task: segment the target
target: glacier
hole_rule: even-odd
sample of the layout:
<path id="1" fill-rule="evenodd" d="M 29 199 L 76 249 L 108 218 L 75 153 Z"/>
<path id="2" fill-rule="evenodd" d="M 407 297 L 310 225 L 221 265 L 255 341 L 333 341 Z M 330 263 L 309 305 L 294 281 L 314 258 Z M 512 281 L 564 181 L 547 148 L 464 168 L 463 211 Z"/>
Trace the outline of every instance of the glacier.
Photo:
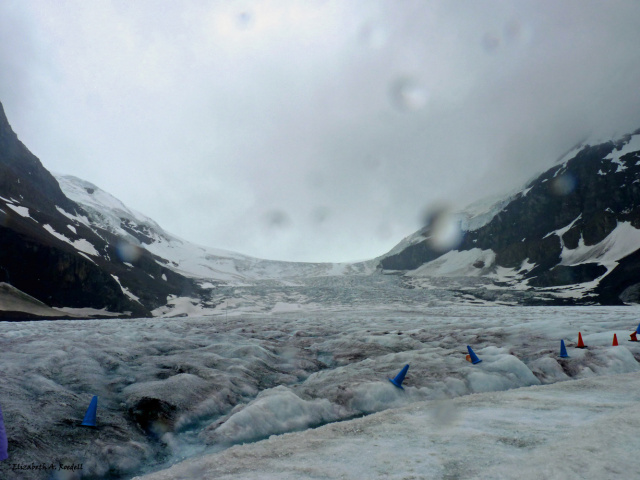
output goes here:
<path id="1" fill-rule="evenodd" d="M 519 478 L 535 478 L 534 472 L 546 472 L 547 478 L 598 478 L 627 478 L 639 442 L 635 439 L 633 413 L 640 400 L 640 344 L 626 341 L 638 323 L 636 307 L 523 307 L 460 305 L 439 290 L 428 292 L 403 288 L 404 298 L 390 286 L 399 278 L 380 276 L 388 284 L 355 288 L 360 277 L 336 277 L 336 289 L 317 289 L 314 303 L 297 305 L 294 299 L 258 308 L 262 298 L 245 299 L 246 291 L 238 291 L 235 305 L 202 317 L 11 322 L 0 322 L 0 361 L 4 368 L 0 399 L 9 441 L 9 460 L 0 463 L 2 478 L 34 479 L 137 478 L 148 480 L 195 478 Z M 12 470 L 12 466 L 43 463 L 83 466 L 76 472 Z M 100 397 L 96 429 L 79 426 L 93 394 Z M 388 382 L 405 364 L 411 365 L 401 391 Z M 573 473 L 556 449 L 563 443 L 579 468 Z M 475 366 L 465 360 L 467 344 L 484 360 Z M 566 342 L 570 359 L 558 359 L 560 339 Z M 574 349 L 579 330 L 589 349 Z M 622 345 L 610 346 L 614 332 Z M 524 474 L 518 465 L 531 465 Z"/>

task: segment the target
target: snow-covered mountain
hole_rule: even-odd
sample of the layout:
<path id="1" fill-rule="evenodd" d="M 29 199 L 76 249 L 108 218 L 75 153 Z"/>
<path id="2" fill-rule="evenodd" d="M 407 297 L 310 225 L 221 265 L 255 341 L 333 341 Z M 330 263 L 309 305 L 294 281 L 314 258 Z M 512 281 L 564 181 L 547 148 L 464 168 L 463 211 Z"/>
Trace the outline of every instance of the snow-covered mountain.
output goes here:
<path id="1" fill-rule="evenodd" d="M 48 306 L 63 309 L 70 317 L 75 314 L 108 316 L 115 312 L 136 316 L 168 314 L 202 313 L 216 307 L 224 296 L 211 294 L 216 287 L 247 285 L 260 280 L 288 286 L 298 279 L 338 275 L 367 274 L 375 270 L 375 262 L 363 262 L 355 264 L 304 263 L 263 260 L 228 251 L 193 244 L 163 230 L 154 220 L 129 208 L 113 196 L 90 183 L 71 176 L 51 175 L 13 132 L 0 103 L 0 281 Z M 17 311 L 27 315 L 42 316 L 28 301 L 15 310 L 19 296 L 11 302 L 13 310 L 0 303 L 0 311 L 4 317 Z M 178 303 L 188 304 L 186 309 L 176 309 Z"/>
<path id="2" fill-rule="evenodd" d="M 332 295 L 339 304 L 349 304 L 351 296 L 344 289 L 382 288 L 384 281 L 368 280 L 359 286 L 346 277 L 391 273 L 400 274 L 402 287 L 437 289 L 442 293 L 429 298 L 450 298 L 453 290 L 460 300 L 522 304 L 559 303 L 636 303 L 640 295 L 640 132 L 598 145 L 581 145 L 564 155 L 556 165 L 520 189 L 502 197 L 480 200 L 460 212 L 433 211 L 424 228 L 406 238 L 384 256 L 361 263 L 307 263 L 264 260 L 224 250 L 194 244 L 164 230 L 153 219 L 131 209 L 99 187 L 76 177 L 50 174 L 14 134 L 0 106 L 0 281 L 70 316 L 80 314 L 110 315 L 115 312 L 136 316 L 207 314 L 222 304 L 251 305 L 262 311 L 312 303 L 324 295 Z"/>
<path id="3" fill-rule="evenodd" d="M 496 288 L 527 292 L 526 299 L 534 302 L 544 296 L 580 303 L 606 303 L 637 302 L 640 297 L 640 130 L 620 139 L 593 146 L 587 145 L 576 148 L 563 157 L 559 163 L 528 183 L 525 187 L 501 200 L 484 202 L 458 213 L 437 212 L 423 229 L 408 237 L 379 261 L 383 270 L 402 271 L 414 286 L 430 285 L 429 278 L 456 277 L 481 277 L 491 281 L 489 289 L 472 289 L 475 296 L 494 297 Z"/>
<path id="4" fill-rule="evenodd" d="M 370 273 L 373 269 L 373 264 L 364 262 L 355 264 L 347 263 L 310 263 L 277 261 L 260 259 L 221 249 L 197 245 L 165 231 L 154 221 L 148 217 L 125 206 L 122 202 L 93 184 L 75 177 L 55 174 L 64 194 L 82 207 L 87 213 L 86 224 L 110 231 L 128 245 L 129 251 L 141 248 L 153 254 L 163 265 L 185 276 L 205 281 L 234 285 L 245 284 L 254 280 L 267 280 L 284 281 L 298 277 L 308 277 L 334 275 Z"/>
<path id="5" fill-rule="evenodd" d="M 88 226 L 83 220 L 87 214 L 80 206 L 64 195 L 55 179 L 18 138 L 11 128 L 0 103 L 0 282 L 4 282 L 50 307 L 80 309 L 90 308 L 97 311 L 118 312 L 139 316 L 150 315 L 150 309 L 166 301 L 167 295 L 194 290 L 193 282 L 167 269 L 163 270 L 148 253 L 139 257 L 139 272 L 133 272 L 118 259 L 117 249 L 118 238 L 104 230 Z M 18 311 L 39 316 L 27 302 Z M 11 311 L 5 302 L 0 307 L 3 312 Z M 19 297 L 15 297 L 11 304 L 16 305 Z M 167 279 L 162 281 L 158 280 L 163 274 Z"/>

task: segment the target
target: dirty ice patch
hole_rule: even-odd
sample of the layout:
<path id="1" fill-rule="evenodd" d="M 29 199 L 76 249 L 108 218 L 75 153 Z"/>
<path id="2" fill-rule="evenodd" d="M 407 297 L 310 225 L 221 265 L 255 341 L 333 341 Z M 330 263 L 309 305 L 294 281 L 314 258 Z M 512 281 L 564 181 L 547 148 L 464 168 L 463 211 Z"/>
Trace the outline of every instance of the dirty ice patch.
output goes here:
<path id="1" fill-rule="evenodd" d="M 99 253 L 92 244 L 85 239 L 80 239 L 73 241 L 64 235 L 57 232 L 49 225 L 47 224 L 42 227 L 53 236 L 69 244 L 79 251 L 87 254 L 95 256 L 99 256 Z"/>
<path id="2" fill-rule="evenodd" d="M 338 407 L 325 399 L 304 400 L 283 385 L 259 393 L 258 397 L 236 413 L 232 414 L 230 418 L 212 432 L 204 435 L 209 442 L 232 444 L 256 440 L 279 434 L 306 429 L 334 421 L 341 417 Z"/>
<path id="3" fill-rule="evenodd" d="M 478 248 L 464 251 L 453 250 L 435 259 L 408 273 L 407 276 L 457 277 L 460 276 L 480 276 L 485 270 L 485 269 L 492 266 L 495 260 L 495 253 L 491 250 L 482 250 Z"/>

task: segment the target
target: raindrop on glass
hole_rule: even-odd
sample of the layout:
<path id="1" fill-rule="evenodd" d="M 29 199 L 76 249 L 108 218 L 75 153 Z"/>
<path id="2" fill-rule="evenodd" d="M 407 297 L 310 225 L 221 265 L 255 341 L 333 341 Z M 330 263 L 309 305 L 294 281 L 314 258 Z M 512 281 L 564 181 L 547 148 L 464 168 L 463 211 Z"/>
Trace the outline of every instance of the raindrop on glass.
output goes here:
<path id="1" fill-rule="evenodd" d="M 361 29 L 359 33 L 360 41 L 367 47 L 373 49 L 379 49 L 385 46 L 387 42 L 387 34 L 385 30 L 380 27 L 373 26 L 369 24 L 365 24 Z"/>
<path id="2" fill-rule="evenodd" d="M 269 211 L 265 215 L 265 219 L 268 227 L 281 229 L 289 227 L 291 223 L 290 219 L 286 212 L 277 209 Z"/>
<path id="3" fill-rule="evenodd" d="M 402 111 L 414 111 L 422 109 L 426 104 L 428 100 L 428 95 L 426 90 L 420 83 L 413 79 L 408 77 L 403 77 L 396 80 L 391 84 L 390 91 L 390 95 L 392 103 L 396 108 Z"/>
<path id="4" fill-rule="evenodd" d="M 522 34 L 522 26 L 520 22 L 516 20 L 512 20 L 505 25 L 504 30 L 504 37 L 506 41 L 511 42 L 517 42 L 520 38 Z"/>
<path id="5" fill-rule="evenodd" d="M 559 196 L 569 195 L 576 187 L 576 181 L 574 177 L 568 173 L 559 175 L 550 182 L 550 188 L 552 193 Z"/>
<path id="6" fill-rule="evenodd" d="M 117 255 L 121 261 L 130 263 L 136 261 L 140 257 L 142 253 L 142 249 L 138 246 L 131 243 L 125 241 L 121 241 L 116 245 L 116 249 Z"/>
<path id="7" fill-rule="evenodd" d="M 330 216 L 331 212 L 329 208 L 325 206 L 319 206 L 313 209 L 311 216 L 313 221 L 317 224 L 321 224 L 325 222 L 328 218 Z"/>
<path id="8" fill-rule="evenodd" d="M 482 46 L 488 53 L 492 53 L 496 51 L 500 45 L 500 38 L 496 34 L 490 33 L 486 33 L 482 40 Z"/>
<path id="9" fill-rule="evenodd" d="M 251 13 L 247 12 L 242 12 L 237 16 L 236 21 L 238 28 L 242 29 L 246 29 L 251 28 L 252 23 L 253 21 L 253 17 Z"/>
<path id="10" fill-rule="evenodd" d="M 460 219 L 446 208 L 442 207 L 429 209 L 424 216 L 424 226 L 423 233 L 427 238 L 430 246 L 435 250 L 441 252 L 445 252 L 456 248 L 461 243 L 463 236 L 460 224 Z"/>

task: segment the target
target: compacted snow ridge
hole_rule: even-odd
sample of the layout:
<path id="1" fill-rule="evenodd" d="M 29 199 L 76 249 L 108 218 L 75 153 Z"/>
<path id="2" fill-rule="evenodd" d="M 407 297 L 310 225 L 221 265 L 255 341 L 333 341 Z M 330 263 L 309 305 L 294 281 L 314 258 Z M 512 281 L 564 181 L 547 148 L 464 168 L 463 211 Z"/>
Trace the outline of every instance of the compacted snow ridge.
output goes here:
<path id="1" fill-rule="evenodd" d="M 24 479 L 125 479 L 148 474 L 144 479 L 417 478 L 629 478 L 636 461 L 640 392 L 640 344 L 627 341 L 638 323 L 638 310 L 632 307 L 484 307 L 456 304 L 453 300 L 428 306 L 429 291 L 407 290 L 407 296 L 396 299 L 387 284 L 370 284 L 359 292 L 353 277 L 351 293 L 341 277 L 341 289 L 330 290 L 327 279 L 317 278 L 315 303 L 304 303 L 270 293 L 262 310 L 244 306 L 260 304 L 259 296 L 238 288 L 213 315 L 200 317 L 0 323 L 0 363 L 3 367 L 0 398 L 9 444 L 9 461 L 0 463 L 0 477 Z M 33 463 L 82 464 L 82 470 L 71 476 L 39 471 L 11 472 L 11 464 Z M 79 427 L 93 394 L 98 396 L 97 428 Z M 401 390 L 389 382 L 407 363 L 410 367 Z M 465 360 L 468 344 L 483 361 L 475 366 Z M 571 358 L 559 359 L 560 339 L 566 343 Z M 589 349 L 575 349 L 579 331 Z M 189 299 L 175 297 L 172 302 L 185 308 Z M 377 285 L 380 289 L 366 297 L 363 292 Z M 339 290 L 344 296 L 340 302 L 331 301 Z M 610 346 L 615 332 L 621 346 Z"/>

